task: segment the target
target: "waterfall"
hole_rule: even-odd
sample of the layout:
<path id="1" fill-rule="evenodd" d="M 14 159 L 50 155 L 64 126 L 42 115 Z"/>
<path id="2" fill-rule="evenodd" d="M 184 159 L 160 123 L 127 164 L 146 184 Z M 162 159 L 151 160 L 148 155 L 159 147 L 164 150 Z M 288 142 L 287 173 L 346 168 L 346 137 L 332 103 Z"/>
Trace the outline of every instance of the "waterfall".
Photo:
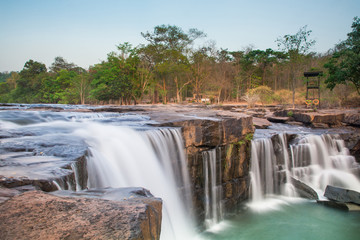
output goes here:
<path id="1" fill-rule="evenodd" d="M 256 139 L 252 141 L 251 152 L 251 191 L 252 201 L 256 202 L 264 200 L 265 196 L 269 194 L 278 194 L 278 188 L 281 183 L 277 177 L 283 176 L 284 178 L 281 188 L 281 194 L 288 196 L 296 196 L 296 191 L 290 180 L 291 177 L 298 179 L 311 187 L 318 192 L 320 198 L 321 197 L 327 185 L 331 185 L 345 188 L 360 191 L 360 181 L 355 172 L 359 170 L 359 165 L 350 154 L 343 141 L 338 136 L 326 134 L 322 135 L 315 135 L 297 136 L 302 138 L 296 143 L 290 145 L 290 154 L 288 150 L 288 145 L 285 134 L 277 135 L 280 146 L 281 156 L 283 160 L 284 167 L 280 167 L 282 163 L 281 159 L 277 159 L 274 150 L 273 142 L 271 138 Z"/>
<path id="2" fill-rule="evenodd" d="M 205 224 L 208 229 L 218 223 L 223 217 L 223 207 L 221 202 L 222 198 L 221 172 L 221 163 L 218 168 L 217 165 L 216 148 L 211 150 L 202 152 L 203 161 L 204 177 L 204 184 L 205 182 L 204 191 L 204 196 L 205 202 L 204 200 L 205 214 Z"/>
<path id="3" fill-rule="evenodd" d="M 271 139 L 269 138 L 265 138 L 261 139 L 252 140 L 251 145 L 251 167 L 250 171 L 251 179 L 251 192 L 252 200 L 256 202 L 263 200 L 265 194 L 274 194 L 275 192 L 277 179 L 275 170 L 276 166 L 276 160 Z"/>
<path id="4" fill-rule="evenodd" d="M 162 222 L 161 239 L 189 239 L 194 236 L 191 209 L 191 197 L 189 179 L 186 169 L 186 162 L 183 144 L 183 140 L 178 129 L 167 129 L 140 131 L 136 131 L 128 127 L 105 125 L 94 123 L 88 123 L 82 129 L 75 132 L 84 138 L 89 146 L 90 152 L 87 163 L 88 167 L 88 188 L 113 187 L 143 187 L 151 191 L 154 196 L 162 198 L 163 202 L 163 218 Z M 175 176 L 181 176 L 179 179 Z"/>
<path id="5" fill-rule="evenodd" d="M 335 136 L 325 134 L 320 136 L 316 135 L 309 135 L 299 141 L 299 144 L 292 147 L 293 155 L 293 160 L 292 173 L 294 177 L 301 180 L 313 188 L 321 194 L 325 189 L 327 185 L 331 185 L 345 188 L 360 191 L 360 181 L 353 172 L 359 166 L 354 157 L 350 155 L 348 149 L 346 148 L 343 140 L 339 139 Z"/>

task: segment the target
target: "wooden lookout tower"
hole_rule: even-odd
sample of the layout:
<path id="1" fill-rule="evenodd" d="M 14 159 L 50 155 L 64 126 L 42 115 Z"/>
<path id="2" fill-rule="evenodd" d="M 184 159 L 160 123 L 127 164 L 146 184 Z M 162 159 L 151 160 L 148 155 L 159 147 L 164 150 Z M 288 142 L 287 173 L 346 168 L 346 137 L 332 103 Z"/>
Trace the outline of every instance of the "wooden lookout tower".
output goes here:
<path id="1" fill-rule="evenodd" d="M 319 71 L 320 72 L 304 72 L 304 77 L 306 77 L 306 102 L 307 106 L 320 106 L 320 77 L 322 76 L 323 72 Z"/>

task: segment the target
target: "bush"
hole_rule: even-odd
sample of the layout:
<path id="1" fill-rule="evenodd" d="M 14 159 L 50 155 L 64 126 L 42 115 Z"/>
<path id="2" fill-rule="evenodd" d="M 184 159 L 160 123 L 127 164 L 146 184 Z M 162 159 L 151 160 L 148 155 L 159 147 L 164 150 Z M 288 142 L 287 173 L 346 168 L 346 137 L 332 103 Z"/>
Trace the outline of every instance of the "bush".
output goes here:
<path id="1" fill-rule="evenodd" d="M 270 87 L 266 86 L 259 86 L 259 87 L 252 89 L 248 90 L 249 94 L 254 95 L 258 95 L 260 102 L 261 100 L 262 105 L 264 105 L 264 103 L 269 103 L 273 101 L 272 96 L 273 96 L 273 92 Z"/>
<path id="2" fill-rule="evenodd" d="M 248 106 L 248 108 L 251 108 L 255 106 L 256 102 L 260 99 L 258 95 L 250 92 L 246 93 L 242 98 L 243 100 L 247 102 Z"/>

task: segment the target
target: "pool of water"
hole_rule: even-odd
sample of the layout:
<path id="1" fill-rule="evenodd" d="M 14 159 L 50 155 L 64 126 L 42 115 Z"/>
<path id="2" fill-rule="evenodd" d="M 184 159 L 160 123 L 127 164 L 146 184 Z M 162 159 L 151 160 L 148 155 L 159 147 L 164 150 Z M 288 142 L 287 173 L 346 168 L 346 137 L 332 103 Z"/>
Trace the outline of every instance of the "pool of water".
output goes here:
<path id="1" fill-rule="evenodd" d="M 206 240 L 267 240 L 273 239 L 280 240 L 348 240 L 360 239 L 360 212 L 347 212 L 322 206 L 313 201 L 300 200 L 296 201 L 290 201 L 279 198 L 268 199 L 267 202 L 261 203 L 260 206 L 253 205 L 237 216 L 220 223 L 213 228 L 201 234 L 197 239 Z"/>

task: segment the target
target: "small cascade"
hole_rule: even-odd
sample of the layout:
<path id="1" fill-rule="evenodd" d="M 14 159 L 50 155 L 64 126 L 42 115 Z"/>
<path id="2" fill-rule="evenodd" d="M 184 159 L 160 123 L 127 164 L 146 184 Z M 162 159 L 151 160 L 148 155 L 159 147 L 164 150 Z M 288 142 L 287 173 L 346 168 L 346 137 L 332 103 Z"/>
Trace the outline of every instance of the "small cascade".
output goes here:
<path id="1" fill-rule="evenodd" d="M 323 192 L 327 185 L 331 185 L 359 191 L 360 189 L 360 180 L 353 174 L 353 170 L 358 168 L 358 164 L 353 156 L 350 155 L 348 149 L 346 148 L 343 140 L 339 139 L 335 136 L 325 134 L 320 136 L 316 135 L 310 135 L 300 140 L 298 145 L 292 146 L 293 158 L 292 174 L 296 178 L 303 181 L 316 190 L 321 194 Z"/>
<path id="2" fill-rule="evenodd" d="M 205 224 L 208 229 L 213 226 L 223 219 L 223 208 L 221 200 L 222 200 L 221 170 L 221 163 L 217 168 L 217 163 L 216 148 L 211 150 L 202 152 L 205 185 L 204 188 L 205 199 L 204 203 L 205 209 Z"/>
<path id="3" fill-rule="evenodd" d="M 83 137 L 89 146 L 90 152 L 87 163 L 88 169 L 88 188 L 115 187 L 143 187 L 150 190 L 154 196 L 162 198 L 163 202 L 163 213 L 161 239 L 190 239 L 194 234 L 194 228 L 191 217 L 191 201 L 186 202 L 182 200 L 191 199 L 189 179 L 185 170 L 186 166 L 186 162 L 183 145 L 183 140 L 178 129 L 167 129 L 140 131 L 136 131 L 128 127 L 112 126 L 95 123 L 88 123 L 82 129 L 77 131 L 77 134 Z M 181 176 L 180 181 L 177 181 L 177 176 Z"/>
<path id="4" fill-rule="evenodd" d="M 273 146 L 272 142 L 270 138 L 260 139 L 252 140 L 251 145 L 251 167 L 250 171 L 251 179 L 251 192 L 252 200 L 256 202 L 260 201 L 264 199 L 264 195 L 276 193 L 277 186 L 276 166 L 276 158 L 274 153 Z"/>
<path id="5" fill-rule="evenodd" d="M 327 185 L 331 185 L 357 191 L 360 191 L 360 181 L 356 173 L 359 169 L 359 165 L 350 154 L 343 141 L 338 136 L 326 134 L 322 135 L 314 135 L 298 136 L 302 138 L 296 144 L 288 144 L 285 134 L 279 134 L 277 140 L 269 138 L 252 140 L 251 163 L 251 185 L 252 201 L 256 202 L 264 200 L 265 196 L 269 194 L 278 194 L 278 187 L 280 187 L 282 195 L 292 197 L 296 196 L 296 190 L 291 183 L 291 178 L 297 179 L 308 185 L 318 192 L 319 197 L 321 197 Z M 273 141 L 279 141 L 281 154 L 280 155 L 282 159 L 277 159 L 274 150 Z M 279 181 L 278 176 L 282 176 L 282 173 L 286 174 L 283 180 Z M 289 154 L 288 147 L 291 149 Z M 283 163 L 284 167 L 280 167 Z"/>

